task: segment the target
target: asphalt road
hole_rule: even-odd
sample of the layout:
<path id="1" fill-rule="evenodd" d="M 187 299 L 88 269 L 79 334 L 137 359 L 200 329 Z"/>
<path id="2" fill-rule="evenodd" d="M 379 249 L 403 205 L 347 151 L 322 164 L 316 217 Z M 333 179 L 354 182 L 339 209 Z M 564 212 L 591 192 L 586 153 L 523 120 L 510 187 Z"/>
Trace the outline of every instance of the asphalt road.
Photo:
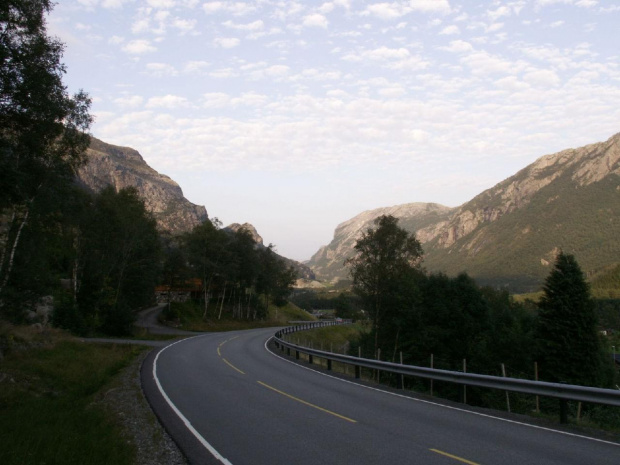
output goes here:
<path id="1" fill-rule="evenodd" d="M 192 464 L 231 463 L 235 465 L 404 464 L 456 465 L 461 464 L 536 464 L 549 465 L 620 464 L 620 444 L 612 443 L 505 420 L 461 409 L 386 393 L 324 375 L 285 360 L 266 350 L 265 343 L 276 329 L 263 329 L 226 333 L 210 333 L 182 340 L 152 352 L 142 368 L 143 388 L 156 413 Z"/>
<path id="2" fill-rule="evenodd" d="M 164 303 L 160 303 L 153 307 L 143 310 L 139 312 L 134 326 L 137 326 L 146 329 L 149 333 L 154 334 L 177 335 L 195 335 L 198 333 L 161 325 L 158 321 L 158 316 L 168 304 Z"/>

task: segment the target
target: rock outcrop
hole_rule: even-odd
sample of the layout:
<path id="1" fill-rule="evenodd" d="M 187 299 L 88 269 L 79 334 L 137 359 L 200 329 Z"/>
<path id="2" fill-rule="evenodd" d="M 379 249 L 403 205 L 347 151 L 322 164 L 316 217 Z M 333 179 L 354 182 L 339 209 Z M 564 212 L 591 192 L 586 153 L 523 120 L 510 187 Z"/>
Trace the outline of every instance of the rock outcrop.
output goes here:
<path id="1" fill-rule="evenodd" d="M 154 215 L 160 230 L 174 234 L 188 231 L 208 218 L 205 207 L 193 204 L 187 200 L 178 184 L 170 178 L 157 172 L 148 165 L 137 151 L 131 148 L 111 145 L 92 137 L 90 146 L 87 151 L 88 163 L 79 170 L 78 175 L 79 181 L 88 188 L 97 192 L 110 185 L 117 190 L 132 186 L 136 188 L 140 196 L 144 201 L 147 209 Z"/>

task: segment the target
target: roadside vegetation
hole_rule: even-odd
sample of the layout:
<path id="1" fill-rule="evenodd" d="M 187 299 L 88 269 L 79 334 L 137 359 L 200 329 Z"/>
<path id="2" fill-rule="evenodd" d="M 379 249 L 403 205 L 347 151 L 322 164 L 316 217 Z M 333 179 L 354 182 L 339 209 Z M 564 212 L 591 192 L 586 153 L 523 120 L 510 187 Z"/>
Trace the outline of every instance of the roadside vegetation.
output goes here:
<path id="1" fill-rule="evenodd" d="M 0 344 L 3 354 L 0 375 L 0 463 L 7 465 L 38 464 L 132 464 L 136 452 L 123 436 L 122 428 L 101 404 L 111 382 L 116 374 L 136 357 L 144 349 L 133 346 L 84 344 L 56 330 L 35 331 L 31 328 L 19 328 L 3 325 L 0 329 Z"/>
<path id="2" fill-rule="evenodd" d="M 316 305 L 335 306 L 339 299 L 348 299 L 365 312 L 368 329 L 349 336 L 349 354 L 399 363 L 401 357 L 405 364 L 476 373 L 557 382 L 614 389 L 620 382 L 620 377 L 612 356 L 618 340 L 619 309 L 613 302 L 595 301 L 583 274 L 574 257 L 560 251 L 538 299 L 513 299 L 507 292 L 480 286 L 465 274 L 454 277 L 428 273 L 419 266 L 422 251 L 415 243 L 415 237 L 399 227 L 395 218 L 379 217 L 374 226 L 364 233 L 355 247 L 357 255 L 349 261 L 352 269 L 354 299 L 343 294 L 327 300 L 324 293 L 314 297 L 305 294 L 300 300 Z M 607 427 L 620 428 L 620 409 L 616 408 L 571 404 L 573 417 Z M 467 388 L 467 404 L 500 409 L 506 408 L 506 393 L 473 388 Z M 434 383 L 434 394 L 459 402 L 463 395 L 461 387 L 446 383 Z M 536 407 L 531 396 L 510 394 L 512 412 L 531 413 Z M 408 387 L 421 392 L 429 392 L 429 381 L 407 380 Z M 542 401 L 542 415 L 556 415 L 559 403 Z M 315 348 L 321 343 L 325 350 L 327 342 L 307 339 Z M 382 382 L 396 382 L 389 376 L 381 376 Z M 605 337 L 600 330 L 612 328 Z M 308 338 L 301 333 L 291 338 Z"/>
<path id="3" fill-rule="evenodd" d="M 287 326 L 290 321 L 315 321 L 314 317 L 289 302 L 279 307 L 275 305 L 270 305 L 268 315 L 263 319 L 254 321 L 234 318 L 228 311 L 220 318 L 215 315 L 210 315 L 205 319 L 203 315 L 203 306 L 198 302 L 189 301 L 184 303 L 172 302 L 169 307 L 165 308 L 160 317 L 161 323 L 190 331 L 208 331 L 212 332 L 240 330 L 264 327 L 270 327 Z"/>

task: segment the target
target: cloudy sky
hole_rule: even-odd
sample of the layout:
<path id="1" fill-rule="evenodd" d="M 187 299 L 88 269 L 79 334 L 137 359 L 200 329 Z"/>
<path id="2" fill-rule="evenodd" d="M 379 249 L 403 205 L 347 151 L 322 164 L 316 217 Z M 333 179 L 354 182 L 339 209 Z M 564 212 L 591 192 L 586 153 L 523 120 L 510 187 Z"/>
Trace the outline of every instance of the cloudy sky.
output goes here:
<path id="1" fill-rule="evenodd" d="M 620 3 L 616 0 L 527 0 L 505 1 L 446 0 L 372 1 L 353 0 L 311 1 L 264 0 L 236 1 L 162 0 L 61 0 L 49 19 L 48 29 L 67 44 L 64 60 L 69 69 L 64 80 L 72 92 L 82 88 L 93 97 L 94 135 L 106 142 L 136 148 L 153 168 L 175 179 L 192 202 L 205 205 L 210 217 L 218 217 L 224 224 L 250 222 L 282 255 L 301 260 L 309 258 L 320 246 L 330 242 L 336 225 L 367 209 L 412 202 L 435 202 L 450 206 L 460 205 L 543 155 L 604 140 L 620 130 Z"/>

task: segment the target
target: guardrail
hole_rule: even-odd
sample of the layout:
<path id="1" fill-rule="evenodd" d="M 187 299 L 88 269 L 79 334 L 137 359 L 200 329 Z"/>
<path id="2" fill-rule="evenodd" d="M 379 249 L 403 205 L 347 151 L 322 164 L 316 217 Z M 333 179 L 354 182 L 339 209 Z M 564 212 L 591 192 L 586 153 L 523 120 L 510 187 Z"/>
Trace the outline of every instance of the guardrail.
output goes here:
<path id="1" fill-rule="evenodd" d="M 293 350 L 298 360 L 301 353 L 309 355 L 309 363 L 313 363 L 313 357 L 327 360 L 327 369 L 331 370 L 333 361 L 355 366 L 355 378 L 360 378 L 362 368 L 366 368 L 401 375 L 455 383 L 460 385 L 473 386 L 560 399 L 560 422 L 567 423 L 567 404 L 569 400 L 615 406 L 620 406 L 620 390 L 614 390 L 558 383 L 554 383 L 521 379 L 442 370 L 355 357 L 333 353 L 301 346 L 286 341 L 282 339 L 284 335 L 318 327 L 338 325 L 348 323 L 332 321 L 324 321 L 313 323 L 304 323 L 278 331 L 274 336 L 274 341 L 277 348 L 283 350 L 287 349 L 289 356 Z M 399 388 L 403 388 L 402 377 L 399 377 Z"/>

